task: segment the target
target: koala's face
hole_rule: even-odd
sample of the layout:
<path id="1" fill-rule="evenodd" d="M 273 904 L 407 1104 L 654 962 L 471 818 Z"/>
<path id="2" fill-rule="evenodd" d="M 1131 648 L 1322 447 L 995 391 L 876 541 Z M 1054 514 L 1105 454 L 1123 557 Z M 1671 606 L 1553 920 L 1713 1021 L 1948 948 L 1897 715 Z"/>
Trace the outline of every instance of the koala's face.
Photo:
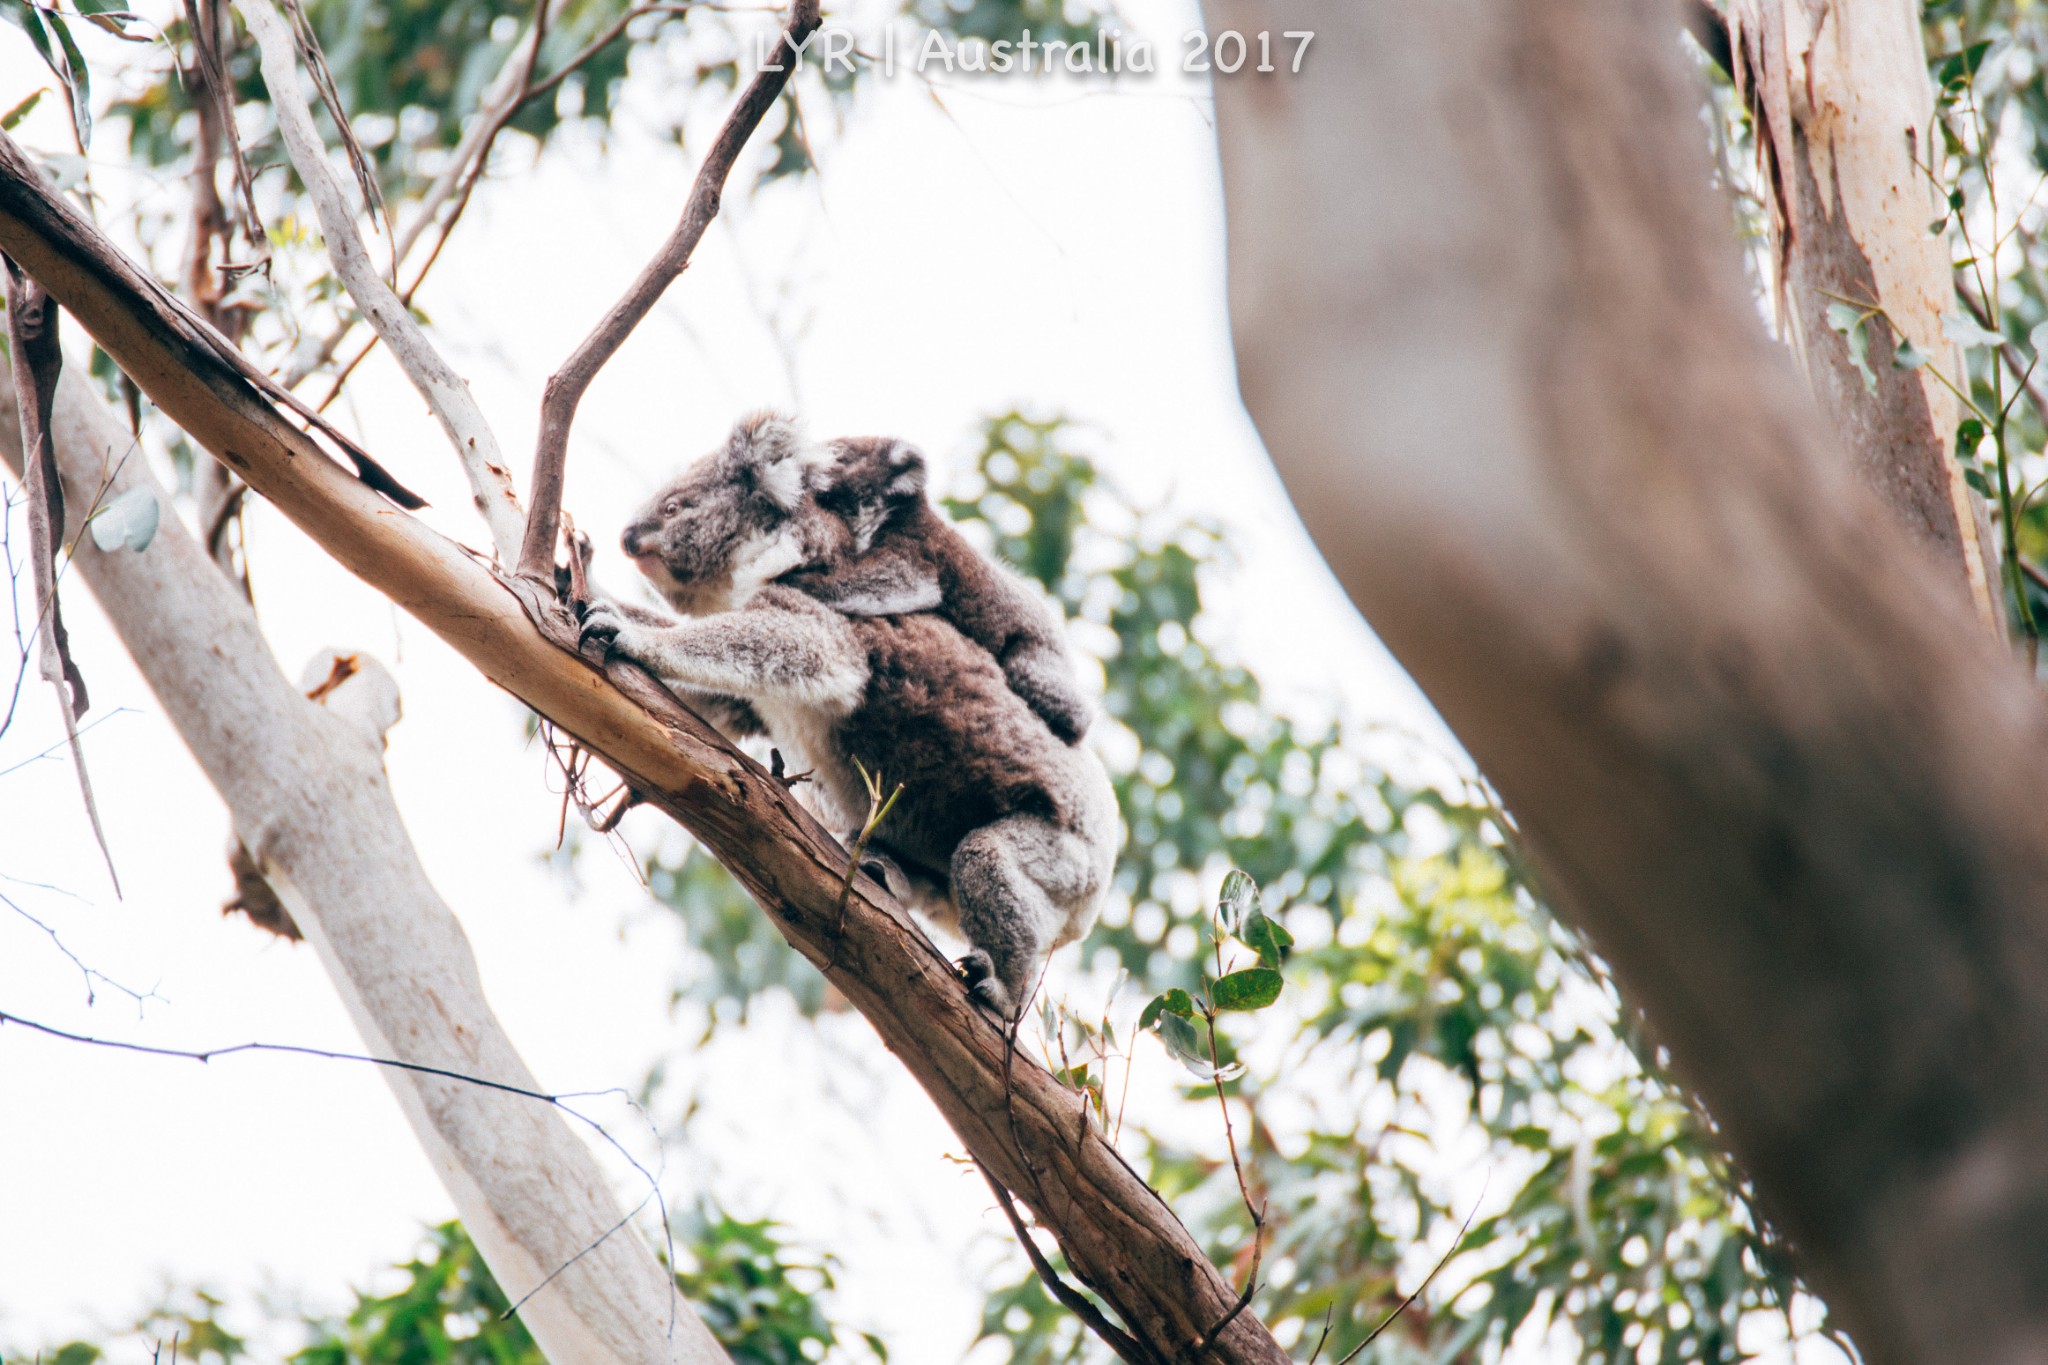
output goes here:
<path id="1" fill-rule="evenodd" d="M 811 459 L 788 420 L 769 414 L 757 414 L 736 426 L 725 446 L 697 460 L 681 476 L 656 495 L 622 533 L 622 548 L 672 607 L 691 616 L 738 608 L 767 582 L 809 562 L 821 553 L 819 517 L 804 482 Z"/>

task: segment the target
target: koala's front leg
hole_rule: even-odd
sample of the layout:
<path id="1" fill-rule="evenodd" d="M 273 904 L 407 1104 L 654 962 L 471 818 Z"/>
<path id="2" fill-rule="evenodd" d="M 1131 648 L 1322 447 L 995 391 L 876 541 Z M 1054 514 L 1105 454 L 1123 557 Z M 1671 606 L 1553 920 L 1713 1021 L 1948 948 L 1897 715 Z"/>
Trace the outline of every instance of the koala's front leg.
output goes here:
<path id="1" fill-rule="evenodd" d="M 815 707 L 842 714 L 857 704 L 869 678 L 866 653 L 847 621 L 826 608 L 792 609 L 772 604 L 658 624 L 631 619 L 610 603 L 597 603 L 584 615 L 583 638 L 608 640 L 612 652 L 637 661 L 672 687 L 736 697 L 749 703 L 781 703 Z"/>

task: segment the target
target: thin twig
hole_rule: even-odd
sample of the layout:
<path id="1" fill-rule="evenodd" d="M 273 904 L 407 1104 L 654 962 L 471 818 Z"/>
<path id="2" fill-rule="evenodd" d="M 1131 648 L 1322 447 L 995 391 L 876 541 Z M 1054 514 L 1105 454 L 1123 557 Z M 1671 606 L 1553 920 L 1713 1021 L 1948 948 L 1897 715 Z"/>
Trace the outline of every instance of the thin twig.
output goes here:
<path id="1" fill-rule="evenodd" d="M 238 6 L 258 44 L 264 76 L 285 147 L 316 208 L 330 260 L 348 293 L 387 345 L 454 445 L 502 563 L 516 553 L 523 524 L 511 478 L 490 428 L 467 385 L 431 344 L 410 312 L 377 271 L 356 228 L 354 214 L 330 168 L 307 101 L 298 84 L 299 41 L 270 0 L 237 0 Z"/>
<path id="2" fill-rule="evenodd" d="M 1422 1282 L 1361 1342 L 1335 1364 L 1349 1365 L 1421 1296 L 1459 1250 L 1485 1196 L 1485 1184 L 1482 1190 L 1460 1228 L 1459 1234 Z"/>
<path id="3" fill-rule="evenodd" d="M 151 1056 L 188 1060 L 206 1064 L 218 1058 L 251 1053 L 268 1053 L 359 1063 L 452 1081 L 545 1103 L 582 1122 L 598 1135 L 647 1182 L 648 1193 L 635 1208 L 543 1278 L 505 1311 L 507 1318 L 550 1282 L 615 1235 L 648 1203 L 656 1204 L 668 1243 L 669 1263 L 674 1264 L 674 1249 L 667 1207 L 658 1178 L 602 1123 L 576 1109 L 568 1100 L 617 1095 L 647 1118 L 641 1103 L 622 1087 L 591 1091 L 548 1093 L 447 1068 L 396 1059 L 309 1046 L 255 1041 L 203 1050 L 180 1049 L 74 1033 L 0 1009 L 0 1028 L 11 1024 L 62 1041 Z"/>
<path id="4" fill-rule="evenodd" d="M 724 183 L 740 152 L 788 81 L 797 63 L 787 54 L 800 50 L 821 24 L 819 0 L 793 0 L 779 61 L 757 73 L 729 115 L 706 156 L 677 227 L 620 300 L 547 383 L 542 404 L 525 532 L 518 559 L 518 574 L 551 583 L 569 433 L 580 400 L 594 378 L 689 263 L 692 253 L 720 209 Z"/>
<path id="5" fill-rule="evenodd" d="M 1041 1281 L 1057 1300 L 1100 1337 L 1123 1360 L 1132 1365 L 1152 1365 L 1156 1358 L 1136 1339 L 1109 1321 L 1092 1301 L 1066 1283 L 1040 1251 L 1021 1218 L 1008 1191 L 985 1168 L 982 1173 Z"/>
<path id="6" fill-rule="evenodd" d="M 905 784 L 899 781 L 885 800 L 881 794 L 881 778 L 879 773 L 871 774 L 856 761 L 870 798 L 869 812 L 851 850 L 845 876 L 836 903 L 833 951 L 823 970 L 828 973 L 837 967 L 839 944 L 843 934 L 846 905 L 872 835 L 900 796 Z"/>

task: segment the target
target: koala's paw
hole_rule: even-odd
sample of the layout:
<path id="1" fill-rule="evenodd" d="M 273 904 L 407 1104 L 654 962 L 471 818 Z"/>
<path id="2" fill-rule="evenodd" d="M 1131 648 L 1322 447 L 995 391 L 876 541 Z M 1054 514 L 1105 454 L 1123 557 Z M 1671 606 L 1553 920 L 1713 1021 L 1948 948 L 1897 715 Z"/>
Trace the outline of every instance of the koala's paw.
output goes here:
<path id="1" fill-rule="evenodd" d="M 624 616 L 610 603 L 600 601 L 589 604 L 582 613 L 579 636 L 579 648 L 587 649 L 595 645 L 605 654 L 611 653 L 626 622 Z"/>
<path id="2" fill-rule="evenodd" d="M 1009 992 L 995 973 L 992 958 L 984 951 L 976 948 L 958 960 L 957 966 L 967 986 L 970 999 L 993 1012 L 1002 1020 L 1009 1021 L 1013 1013 L 1013 1002 Z"/>

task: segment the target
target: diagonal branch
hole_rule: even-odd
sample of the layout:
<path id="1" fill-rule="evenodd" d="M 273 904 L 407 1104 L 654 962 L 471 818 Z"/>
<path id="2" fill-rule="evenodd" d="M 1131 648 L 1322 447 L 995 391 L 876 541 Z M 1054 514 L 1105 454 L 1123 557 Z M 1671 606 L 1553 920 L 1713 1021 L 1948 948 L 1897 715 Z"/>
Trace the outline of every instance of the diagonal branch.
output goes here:
<path id="1" fill-rule="evenodd" d="M 238 7 L 260 49 L 261 65 L 285 147 L 315 206 L 329 256 L 343 284 L 436 417 L 463 464 L 477 509 L 484 517 L 500 559 L 508 562 L 518 549 L 523 524 L 515 490 L 492 431 L 464 381 L 440 355 L 402 301 L 375 268 L 355 224 L 355 214 L 330 167 L 307 100 L 299 85 L 299 41 L 270 0 L 238 0 Z"/>
<path id="2" fill-rule="evenodd" d="M 980 1166 L 1016 1192 L 1058 1240 L 1069 1264 L 1146 1348 L 1167 1359 L 1184 1355 L 1237 1299 L 1186 1229 L 1087 1120 L 1082 1099 L 1025 1057 L 1006 1069 L 1006 1036 L 968 997 L 952 967 L 872 879 L 858 877 L 835 935 L 846 852 L 773 776 L 738 751 L 637 667 L 613 660 L 600 670 L 576 655 L 577 624 L 553 601 L 553 585 L 498 575 L 415 518 L 398 514 L 325 459 L 304 458 L 316 448 L 228 365 L 163 337 L 138 271 L 45 183 L 10 140 L 0 134 L 0 246 L 43 282 L 172 421 L 221 459 L 350 570 L 439 634 L 489 677 L 599 756 L 637 791 L 688 829 L 743 883 L 783 935 L 815 965 L 835 960 L 831 978 L 922 1085 Z M 1246 1312 L 1213 1344 L 1214 1359 L 1280 1365 L 1287 1358 L 1261 1322 Z"/>
<path id="3" fill-rule="evenodd" d="M 821 24 L 819 0 L 794 0 L 777 54 L 779 60 L 757 72 L 728 117 L 705 158 L 677 227 L 622 297 L 546 385 L 541 412 L 525 532 L 517 567 L 522 576 L 551 582 L 570 427 L 583 394 L 598 373 L 687 266 L 694 249 L 719 212 L 724 183 L 740 151 L 782 91 L 796 65 L 795 58 Z"/>

